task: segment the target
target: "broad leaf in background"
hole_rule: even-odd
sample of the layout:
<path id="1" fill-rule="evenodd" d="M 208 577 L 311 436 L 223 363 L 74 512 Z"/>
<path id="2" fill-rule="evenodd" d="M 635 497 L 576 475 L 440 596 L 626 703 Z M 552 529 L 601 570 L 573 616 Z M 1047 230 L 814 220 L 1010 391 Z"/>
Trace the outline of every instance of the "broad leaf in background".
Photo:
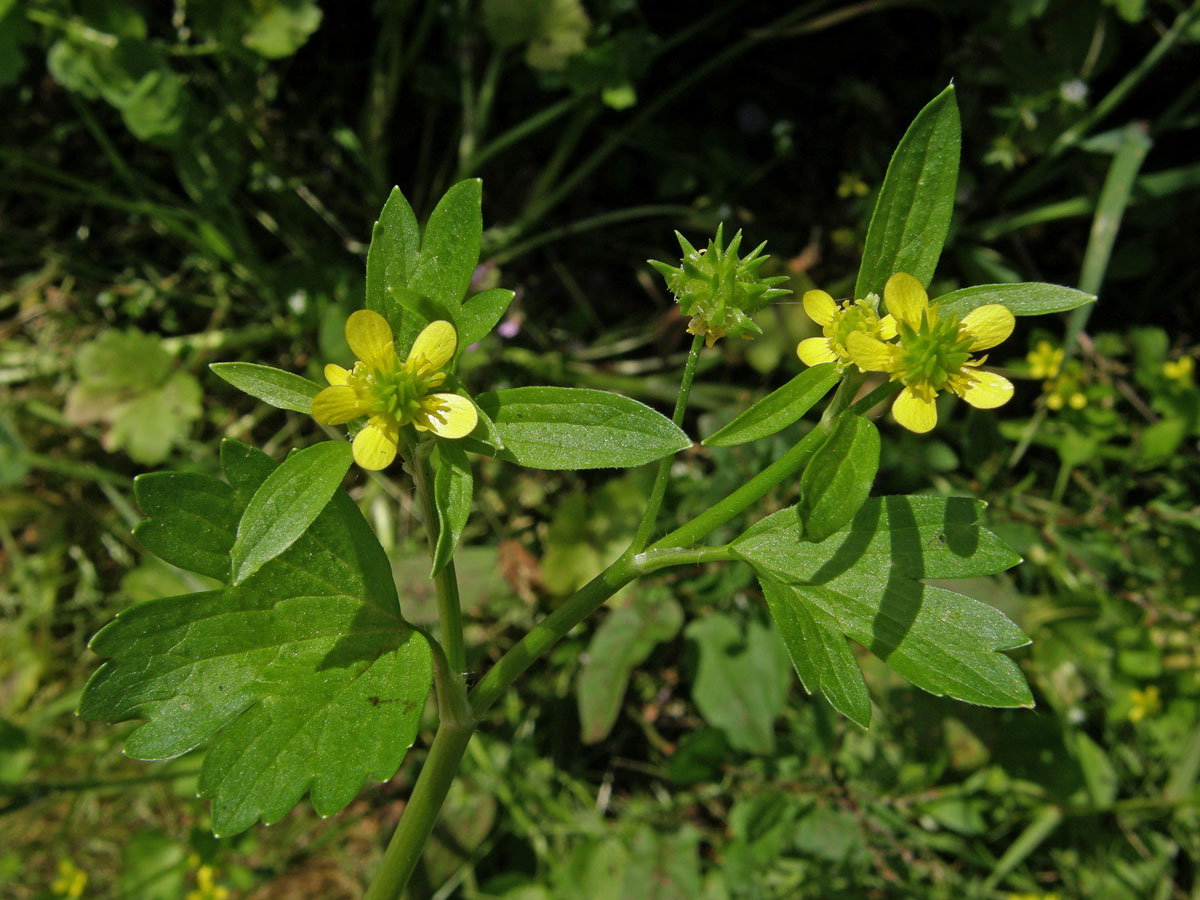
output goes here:
<path id="1" fill-rule="evenodd" d="M 473 492 L 473 479 L 468 458 L 463 450 L 450 441 L 436 441 L 432 455 L 434 470 L 434 499 L 438 520 L 436 541 L 431 578 L 451 560 L 460 537 L 469 517 Z"/>
<path id="2" fill-rule="evenodd" d="M 91 649 L 109 660 L 90 679 L 79 705 L 80 716 L 113 722 L 137 718 L 146 720 L 127 740 L 126 753 L 140 759 L 170 759 L 209 741 L 200 782 L 200 795 L 212 799 L 213 832 L 230 835 L 259 820 L 276 822 L 309 790 L 314 809 L 323 816 L 337 812 L 353 798 L 367 777 L 383 781 L 393 776 L 415 736 L 432 677 L 430 649 L 424 638 L 403 621 L 387 558 L 349 496 L 339 490 L 309 528 L 291 546 L 237 586 L 147 602 L 124 611 L 93 638 Z M 277 466 L 268 456 L 246 445 L 225 440 L 220 453 L 228 484 L 207 476 L 153 483 L 157 502 L 176 511 L 178 525 L 191 514 L 214 525 L 200 540 L 207 551 L 222 547 L 227 559 L 234 540 L 228 523 L 241 518 L 245 506 Z M 161 530 L 158 544 L 180 563 L 194 548 L 172 552 L 170 529 Z"/>
<path id="3" fill-rule="evenodd" d="M 823 363 L 807 369 L 739 414 L 736 418 L 703 441 L 703 445 L 721 447 L 742 444 L 773 434 L 795 422 L 824 397 L 842 376 L 834 363 Z"/>
<path id="4" fill-rule="evenodd" d="M 225 381 L 247 394 L 277 408 L 311 414 L 313 398 L 321 391 L 321 386 L 299 375 L 273 367 L 245 362 L 210 363 L 210 370 Z"/>
<path id="5" fill-rule="evenodd" d="M 826 439 L 814 452 L 803 473 L 800 483 L 800 497 L 796 507 L 802 531 L 802 539 L 811 542 L 819 542 L 830 536 L 850 520 L 869 496 L 879 466 L 880 440 L 876 427 L 863 416 L 842 414 Z"/>
<path id="6" fill-rule="evenodd" d="M 673 639 L 683 625 L 683 610 L 671 596 L 653 593 L 634 593 L 629 603 L 613 610 L 597 628 L 588 646 L 586 659 L 579 673 L 576 689 L 583 742 L 596 743 L 608 735 L 616 721 L 632 671 L 648 658 L 655 646 Z"/>
<path id="7" fill-rule="evenodd" d="M 314 0 L 260 0 L 251 4 L 255 17 L 242 38 L 243 45 L 268 59 L 276 59 L 291 56 L 303 46 L 319 26 L 322 19 L 322 11 Z"/>
<path id="8" fill-rule="evenodd" d="M 963 498 L 892 496 L 868 500 L 849 524 L 819 544 L 801 544 L 796 508 L 784 509 L 758 522 L 730 545 L 734 552 L 754 567 L 761 577 L 779 582 L 772 607 L 803 606 L 818 627 L 837 631 L 857 641 L 915 685 L 931 693 L 987 706 L 1004 707 L 1033 706 L 1032 696 L 1018 666 L 1002 652 L 1029 644 L 1027 636 L 1001 612 L 979 601 L 917 580 L 924 578 L 957 578 L 998 573 L 1018 563 L 1020 558 L 978 523 L 984 503 Z"/>
<path id="9" fill-rule="evenodd" d="M 705 720 L 725 733 L 731 746 L 756 755 L 771 755 L 775 749 L 774 723 L 785 707 L 790 680 L 787 651 L 775 630 L 753 619 L 744 628 L 735 620 L 720 613 L 690 622 L 684 635 L 696 644 L 699 655 L 692 687 L 692 696 Z"/>
<path id="10" fill-rule="evenodd" d="M 955 197 L 959 163 L 961 132 L 955 92 L 952 84 L 926 105 L 913 121 L 897 148 L 889 165 L 869 226 L 854 294 L 854 298 L 865 298 L 870 292 L 881 296 L 887 279 L 896 272 L 908 272 L 927 287 L 936 267 L 948 230 Z"/>
<path id="11" fill-rule="evenodd" d="M 669 419 L 641 403 L 620 395 L 598 390 L 539 386 L 512 389 L 480 394 L 475 399 L 477 405 L 493 421 L 505 447 L 497 456 L 530 468 L 557 470 L 630 467 L 648 463 L 691 446 L 691 439 Z"/>
<path id="12" fill-rule="evenodd" d="M 349 442 L 326 441 L 289 454 L 285 462 L 271 473 L 252 497 L 241 518 L 230 554 L 233 567 L 233 584 L 241 583 L 258 571 L 262 566 L 282 553 L 302 535 L 327 505 L 354 460 Z"/>
<path id="13" fill-rule="evenodd" d="M 157 339 L 134 329 L 126 331 L 106 331 L 78 350 L 74 362 L 78 380 L 67 394 L 64 416 L 74 425 L 85 425 L 101 422 L 108 426 L 101 443 L 109 451 L 123 450 L 139 463 L 152 464 L 160 462 L 186 437 L 192 422 L 200 416 L 202 392 L 198 382 L 190 374 L 172 371 L 173 359 Z"/>
<path id="14" fill-rule="evenodd" d="M 961 318 L 971 311 L 983 305 L 996 304 L 1006 306 L 1015 316 L 1041 315 L 1068 311 L 1095 301 L 1096 296 L 1074 289 L 1057 285 L 1041 283 L 1015 283 L 982 285 L 970 287 L 945 294 L 936 299 L 942 316 L 951 315 Z"/>

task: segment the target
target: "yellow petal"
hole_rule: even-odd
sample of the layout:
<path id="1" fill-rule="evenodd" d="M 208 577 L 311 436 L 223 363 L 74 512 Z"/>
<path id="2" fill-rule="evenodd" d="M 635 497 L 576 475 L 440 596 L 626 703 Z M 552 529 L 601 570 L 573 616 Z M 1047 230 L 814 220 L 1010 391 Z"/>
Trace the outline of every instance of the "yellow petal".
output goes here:
<path id="1" fill-rule="evenodd" d="M 997 304 L 988 304 L 977 308 L 965 316 L 960 323 L 960 330 L 968 333 L 973 338 L 970 350 L 982 350 L 998 345 L 1010 336 L 1015 326 L 1014 314 L 1004 306 Z"/>
<path id="2" fill-rule="evenodd" d="M 846 342 L 847 351 L 855 364 L 864 371 L 892 372 L 897 368 L 896 347 L 879 340 L 859 331 L 853 331 L 848 334 Z"/>
<path id="3" fill-rule="evenodd" d="M 897 325 L 894 317 L 890 314 L 883 317 L 879 320 L 878 331 L 878 337 L 883 340 L 889 340 L 897 335 Z"/>
<path id="4" fill-rule="evenodd" d="M 1014 388 L 1010 381 L 999 374 L 983 371 L 970 372 L 968 385 L 961 391 L 955 390 L 968 404 L 981 409 L 989 409 L 1001 406 L 1012 397 Z"/>
<path id="5" fill-rule="evenodd" d="M 369 470 L 379 470 L 385 468 L 392 463 L 396 455 L 398 438 L 398 429 L 393 421 L 382 416 L 373 416 L 366 427 L 361 430 L 353 441 L 353 455 L 356 462 L 361 468 Z"/>
<path id="6" fill-rule="evenodd" d="M 356 358 L 366 363 L 368 367 L 377 370 L 390 368 L 395 357 L 392 331 L 386 319 L 374 311 L 364 309 L 354 312 L 347 320 L 345 331 L 347 341 Z"/>
<path id="7" fill-rule="evenodd" d="M 892 408 L 893 415 L 898 423 L 909 430 L 918 433 L 929 432 L 937 423 L 937 412 L 933 391 L 919 393 L 906 386 L 897 397 Z"/>
<path id="8" fill-rule="evenodd" d="M 370 411 L 369 403 L 360 398 L 356 391 L 346 385 L 334 385 L 321 390 L 313 400 L 312 415 L 320 423 L 326 425 L 339 425 L 366 414 Z"/>
<path id="9" fill-rule="evenodd" d="M 928 307 L 928 297 L 924 288 L 916 278 L 906 273 L 900 272 L 890 277 L 884 288 L 884 298 L 888 313 L 896 318 L 904 320 L 914 329 L 919 328 L 923 313 Z"/>
<path id="10" fill-rule="evenodd" d="M 830 348 L 829 340 L 822 337 L 813 337 L 800 342 L 797 347 L 797 356 L 808 366 L 814 366 L 822 363 L 837 362 L 837 357 Z"/>
<path id="11" fill-rule="evenodd" d="M 455 350 L 457 338 L 454 326 L 449 322 L 442 320 L 437 320 L 426 326 L 417 337 L 409 354 L 408 363 L 414 366 L 420 366 L 422 362 L 430 370 L 441 369 L 452 357 Z"/>
<path id="12" fill-rule="evenodd" d="M 349 377 L 349 371 L 335 364 L 327 364 L 324 368 L 324 375 L 329 385 L 347 385 Z"/>
<path id="13" fill-rule="evenodd" d="M 436 393 L 428 396 L 421 402 L 424 421 L 420 424 L 441 438 L 455 439 L 464 437 L 475 429 L 478 419 L 478 414 L 474 405 L 470 400 L 457 394 L 449 393 Z"/>
<path id="14" fill-rule="evenodd" d="M 837 305 L 833 298 L 827 292 L 819 290 L 809 290 L 803 296 L 802 301 L 806 313 L 813 321 L 822 326 L 828 325 L 832 321 L 837 309 Z"/>

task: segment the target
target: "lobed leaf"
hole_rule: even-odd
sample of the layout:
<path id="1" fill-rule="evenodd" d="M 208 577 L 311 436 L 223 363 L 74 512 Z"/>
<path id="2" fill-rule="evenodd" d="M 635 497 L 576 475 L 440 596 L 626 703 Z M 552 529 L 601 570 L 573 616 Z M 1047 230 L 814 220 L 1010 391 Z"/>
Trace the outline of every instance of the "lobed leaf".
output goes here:
<path id="1" fill-rule="evenodd" d="M 801 544 L 796 509 L 783 510 L 757 523 L 730 546 L 737 556 L 750 563 L 763 579 L 774 580 L 772 611 L 801 605 L 819 627 L 835 630 L 857 641 L 917 686 L 932 693 L 984 705 L 1006 707 L 1033 705 L 1032 697 L 1018 666 L 1001 652 L 1028 644 L 1028 637 L 997 609 L 951 591 L 922 583 L 918 578 L 950 578 L 992 574 L 1019 562 L 1019 557 L 977 523 L 984 504 L 960 498 L 890 497 L 868 500 L 850 522 L 820 544 Z"/>
<path id="2" fill-rule="evenodd" d="M 947 293 L 936 299 L 941 313 L 961 318 L 974 309 L 984 305 L 995 304 L 1003 305 L 1016 316 L 1041 315 L 1068 311 L 1096 301 L 1096 296 L 1078 290 L 1062 286 L 1042 283 L 1018 283 L 1010 284 L 979 285 Z"/>
<path id="3" fill-rule="evenodd" d="M 858 663 L 836 623 L 831 628 L 824 615 L 819 626 L 807 604 L 793 602 L 792 595 L 786 586 L 768 577 L 761 577 L 760 582 L 767 605 L 786 646 L 789 656 L 805 690 L 810 694 L 821 693 L 834 708 L 863 728 L 869 727 L 871 715 L 870 697 Z"/>
<path id="4" fill-rule="evenodd" d="M 690 447 L 692 442 L 683 431 L 670 420 L 640 402 L 620 395 L 598 390 L 554 387 L 525 387 L 481 394 L 474 400 L 494 425 L 504 445 L 496 456 L 528 467 L 543 469 L 581 469 L 638 466 Z"/>
<path id="5" fill-rule="evenodd" d="M 891 160 L 870 221 L 854 297 L 863 299 L 870 293 L 882 294 L 884 285 L 890 276 L 898 272 L 908 272 L 928 287 L 948 232 L 955 197 L 960 154 L 961 128 L 954 88 L 952 84 L 926 105 L 913 121 L 900 142 Z"/>
<path id="6" fill-rule="evenodd" d="M 726 447 L 745 443 L 773 434 L 797 421 L 837 384 L 842 376 L 834 363 L 824 363 L 807 369 L 745 410 L 734 419 L 702 442 L 704 446 Z"/>
<path id="7" fill-rule="evenodd" d="M 90 679 L 79 705 L 80 716 L 114 722 L 135 718 L 147 720 L 127 739 L 126 753 L 139 759 L 169 759 L 210 741 L 200 780 L 200 795 L 213 799 L 213 831 L 224 835 L 245 829 L 257 819 L 275 822 L 309 790 L 315 811 L 328 816 L 348 804 L 368 776 L 383 781 L 393 776 L 415 736 L 432 676 L 429 644 L 402 619 L 388 560 L 349 496 L 338 490 L 313 522 L 289 547 L 239 584 L 215 591 L 156 600 L 124 610 L 92 639 L 91 649 L 108 659 Z M 233 441 L 224 442 L 221 455 L 228 491 L 220 522 L 233 522 L 277 467 L 264 453 Z M 206 508 L 218 499 L 209 481 L 150 479 L 139 487 L 139 500 L 153 511 L 152 520 L 170 521 L 175 499 L 200 494 L 196 508 Z"/>
<path id="8" fill-rule="evenodd" d="M 299 375 L 273 367 L 243 362 L 212 363 L 209 368 L 216 375 L 245 393 L 277 408 L 311 414 L 313 398 L 322 390 L 321 386 Z"/>
<path id="9" fill-rule="evenodd" d="M 326 441 L 292 453 L 279 468 L 272 472 L 254 494 L 240 520 L 236 538 L 230 552 L 233 568 L 233 584 L 242 582 L 289 547 L 303 534 L 329 502 L 353 461 L 351 444 L 340 441 Z"/>
<path id="10" fill-rule="evenodd" d="M 146 519 L 134 526 L 134 535 L 142 545 L 170 564 L 226 582 L 230 580 L 229 551 L 235 541 L 238 517 L 232 503 L 233 491 L 227 483 L 211 476 L 185 472 L 164 472 L 139 475 L 134 482 L 135 498 Z"/>

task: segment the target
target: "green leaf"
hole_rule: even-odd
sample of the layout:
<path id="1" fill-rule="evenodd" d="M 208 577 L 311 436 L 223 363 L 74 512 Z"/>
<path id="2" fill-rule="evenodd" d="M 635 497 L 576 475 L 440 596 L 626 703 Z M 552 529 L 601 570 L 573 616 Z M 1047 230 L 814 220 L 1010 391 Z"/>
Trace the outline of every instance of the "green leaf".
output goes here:
<path id="1" fill-rule="evenodd" d="M 435 549 L 431 578 L 451 560 L 470 513 L 473 489 L 473 480 L 469 461 L 464 451 L 456 445 L 448 441 L 437 441 L 433 452 L 434 474 L 434 500 L 438 517 L 438 534 Z"/>
<path id="2" fill-rule="evenodd" d="M 954 88 L 952 84 L 926 105 L 913 121 L 892 157 L 870 222 L 854 296 L 861 299 L 871 293 L 881 294 L 890 275 L 906 271 L 928 287 L 947 235 L 955 197 L 960 153 L 960 123 Z"/>
<path id="3" fill-rule="evenodd" d="M 979 285 L 947 293 L 937 299 L 940 313 L 961 318 L 974 309 L 987 304 L 997 304 L 1005 306 L 1016 316 L 1042 315 L 1067 311 L 1096 301 L 1096 297 L 1085 292 L 1062 286 L 1042 283 L 1018 283 L 1010 284 Z"/>
<path id="4" fill-rule="evenodd" d="M 458 352 L 461 352 L 490 333 L 506 312 L 514 294 L 511 290 L 496 288 L 472 296 L 463 303 L 457 314 L 458 328 Z"/>
<path id="5" fill-rule="evenodd" d="M 449 309 L 457 309 L 462 303 L 478 263 L 482 238 L 481 183 L 480 179 L 469 179 L 453 185 L 441 199 L 431 214 L 422 236 L 419 259 L 403 286 L 427 297 Z"/>
<path id="6" fill-rule="evenodd" d="M 692 688 L 692 696 L 705 720 L 725 733 L 731 746 L 750 753 L 768 755 L 775 751 L 774 722 L 785 708 L 790 678 L 786 649 L 776 632 L 754 619 L 748 623 L 744 632 L 736 621 L 719 613 L 690 623 L 685 630 L 685 636 L 696 644 L 699 652 L 697 669 Z"/>
<path id="7" fill-rule="evenodd" d="M 670 420 L 645 405 L 624 396 L 598 390 L 554 387 L 526 387 L 481 394 L 475 398 L 477 405 L 493 422 L 504 444 L 497 457 L 525 466 L 542 469 L 580 469 L 638 466 L 685 449 L 692 443 L 685 433 Z"/>
<path id="8" fill-rule="evenodd" d="M 733 542 L 731 549 L 766 578 L 777 580 L 788 603 L 804 605 L 817 625 L 841 632 L 858 642 L 914 684 L 931 693 L 988 706 L 1009 707 L 1034 705 L 1027 684 L 1015 663 L 1001 652 L 1028 644 L 1028 637 L 998 610 L 973 599 L 916 580 L 922 578 L 954 578 L 999 573 L 1021 559 L 977 522 L 984 504 L 963 498 L 893 497 L 869 499 L 848 524 L 820 544 L 801 544 L 796 508 L 785 509 L 765 518 Z M 786 603 L 782 592 L 776 592 L 776 606 Z"/>
<path id="9" fill-rule="evenodd" d="M 243 362 L 212 363 L 209 367 L 216 375 L 240 390 L 276 408 L 311 414 L 313 398 L 323 389 L 319 385 L 299 375 L 273 367 Z"/>
<path id="10" fill-rule="evenodd" d="M 168 759 L 210 741 L 200 781 L 200 795 L 212 799 L 213 832 L 225 835 L 243 830 L 258 820 L 276 822 L 309 790 L 316 812 L 328 816 L 347 805 L 368 777 L 383 781 L 393 776 L 415 736 L 432 677 L 429 644 L 402 620 L 388 560 L 349 496 L 338 490 L 308 529 L 287 549 L 241 583 L 214 591 L 154 600 L 123 611 L 91 640 L 91 649 L 109 659 L 91 678 L 80 701 L 80 716 L 113 722 L 146 719 L 127 739 L 126 754 L 141 759 Z M 222 464 L 229 483 L 229 506 L 218 518 L 233 522 L 276 467 L 269 457 L 246 445 L 227 440 L 222 447 Z"/>
<path id="11" fill-rule="evenodd" d="M 806 604 L 792 602 L 792 596 L 787 588 L 772 579 L 763 577 L 760 582 L 768 607 L 786 646 L 794 667 L 806 691 L 810 694 L 822 693 L 833 707 L 863 728 L 869 727 L 871 715 L 870 698 L 858 664 L 839 628 L 818 625 Z"/>
<path id="12" fill-rule="evenodd" d="M 242 515 L 230 554 L 233 565 L 233 584 L 241 583 L 293 544 L 315 520 L 329 502 L 353 461 L 350 443 L 339 441 L 326 441 L 289 454 L 287 460 L 266 479 L 253 496 Z"/>
<path id="13" fill-rule="evenodd" d="M 134 526 L 134 535 L 142 545 L 168 563 L 226 582 L 230 580 L 229 554 L 236 536 L 238 518 L 233 506 L 233 491 L 226 482 L 212 476 L 187 472 L 161 472 L 138 476 L 134 482 L 135 498 L 146 519 Z"/>
<path id="14" fill-rule="evenodd" d="M 303 46 L 320 25 L 323 12 L 314 0 L 261 0 L 252 4 L 256 15 L 251 26 L 242 37 L 242 44 L 267 59 L 278 59 L 293 55 Z"/>
<path id="15" fill-rule="evenodd" d="M 401 307 L 389 291 L 389 285 L 405 286 L 418 263 L 420 243 L 420 229 L 414 212 L 398 186 L 394 186 L 372 230 L 372 238 L 367 257 L 365 306 L 387 318 L 395 334 L 399 335 L 403 327 Z"/>
<path id="16" fill-rule="evenodd" d="M 632 671 L 647 659 L 656 645 L 673 639 L 683 625 L 683 610 L 670 595 L 635 594 L 628 604 L 612 611 L 600 624 L 588 645 L 586 660 L 580 670 L 576 691 L 583 742 L 591 744 L 604 739 L 610 732 L 617 718 Z"/>
<path id="17" fill-rule="evenodd" d="M 873 423 L 861 416 L 840 415 L 828 437 L 814 452 L 803 473 L 800 483 L 800 497 L 797 506 L 803 541 L 821 542 L 841 528 L 858 510 L 869 495 L 879 465 L 880 451 L 880 437 Z"/>
<path id="18" fill-rule="evenodd" d="M 834 363 L 825 363 L 807 369 L 776 390 L 752 405 L 733 420 L 703 441 L 702 445 L 721 447 L 742 444 L 773 434 L 797 421 L 823 397 L 842 377 Z"/>

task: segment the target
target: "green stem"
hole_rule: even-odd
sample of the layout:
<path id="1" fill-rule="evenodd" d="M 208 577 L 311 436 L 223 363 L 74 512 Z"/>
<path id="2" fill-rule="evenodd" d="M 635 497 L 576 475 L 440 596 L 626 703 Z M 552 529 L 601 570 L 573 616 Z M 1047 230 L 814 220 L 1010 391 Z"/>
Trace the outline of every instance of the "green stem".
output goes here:
<path id="1" fill-rule="evenodd" d="M 629 548 L 629 553 L 637 553 L 645 547 L 660 511 L 673 461 L 673 456 L 667 456 L 660 460 L 655 480 L 645 512 Z M 684 369 L 672 419 L 676 426 L 681 427 L 695 374 L 697 363 L 704 338 L 704 334 L 698 334 L 694 337 Z"/>
<path id="2" fill-rule="evenodd" d="M 472 690 L 469 698 L 472 711 L 476 718 L 481 717 L 515 680 L 533 663 L 576 625 L 601 606 L 615 593 L 642 573 L 627 556 L 623 556 L 589 582 L 527 633 L 521 641 L 504 654 Z"/>
<path id="3" fill-rule="evenodd" d="M 417 864 L 456 774 L 473 732 L 473 724 L 459 724 L 442 720 L 398 825 L 388 845 L 380 867 L 364 895 L 364 900 L 398 900 Z"/>
<path id="4" fill-rule="evenodd" d="M 452 559 L 433 575 L 439 616 L 439 629 L 440 641 L 452 670 L 457 673 L 465 672 L 465 650 L 460 599 L 454 563 Z M 439 524 L 439 518 L 433 495 L 432 481 L 427 455 L 419 447 L 411 456 L 414 482 L 422 507 L 431 555 L 435 552 Z"/>

